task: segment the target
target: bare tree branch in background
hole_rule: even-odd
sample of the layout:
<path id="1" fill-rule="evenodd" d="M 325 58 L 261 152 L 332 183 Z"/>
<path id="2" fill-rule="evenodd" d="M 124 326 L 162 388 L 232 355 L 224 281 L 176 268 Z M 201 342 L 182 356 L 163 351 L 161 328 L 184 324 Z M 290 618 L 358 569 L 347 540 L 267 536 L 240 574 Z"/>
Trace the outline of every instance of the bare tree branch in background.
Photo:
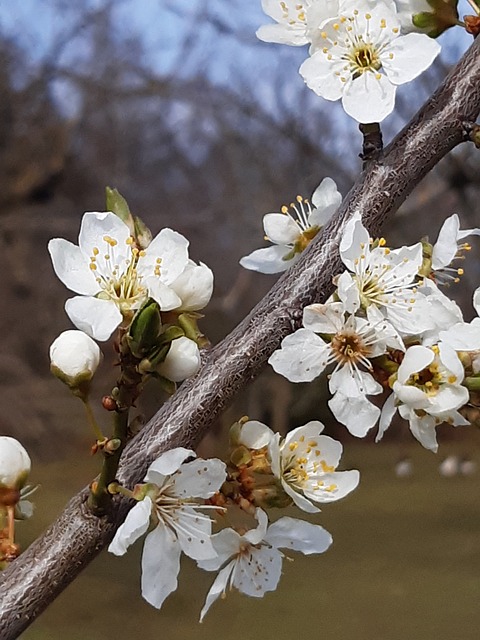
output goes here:
<path id="1" fill-rule="evenodd" d="M 388 215 L 395 211 L 418 183 L 445 154 L 464 140 L 464 121 L 475 121 L 480 110 L 480 40 L 477 40 L 434 95 L 412 121 L 386 149 L 377 163 L 373 164 L 360 176 L 335 217 L 325 228 L 299 262 L 283 275 L 265 298 L 233 332 L 206 355 L 204 365 L 194 379 L 187 381 L 130 444 L 125 452 L 119 475 L 119 482 L 130 485 L 141 479 L 150 461 L 166 449 L 177 446 L 195 446 L 214 419 L 245 383 L 257 374 L 278 344 L 298 324 L 303 306 L 315 301 L 324 301 L 332 290 L 332 278 L 340 269 L 338 246 L 345 225 L 354 211 L 360 211 L 367 226 L 375 234 Z M 87 489 L 71 501 L 57 521 L 0 577 L 0 634 L 3 640 L 15 639 L 109 541 L 129 506 L 116 500 L 110 514 L 102 518 L 95 518 L 86 510 Z"/>

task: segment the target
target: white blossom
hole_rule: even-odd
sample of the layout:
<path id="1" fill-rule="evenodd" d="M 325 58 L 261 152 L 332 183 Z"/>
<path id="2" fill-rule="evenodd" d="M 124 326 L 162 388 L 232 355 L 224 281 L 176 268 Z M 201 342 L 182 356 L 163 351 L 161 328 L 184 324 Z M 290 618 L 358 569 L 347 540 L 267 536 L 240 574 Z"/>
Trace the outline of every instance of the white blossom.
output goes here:
<path id="1" fill-rule="evenodd" d="M 389 322 L 380 315 L 373 322 L 368 318 L 362 318 L 346 313 L 342 302 L 330 302 L 326 304 L 315 304 L 305 307 L 303 317 L 303 328 L 284 338 L 280 349 L 274 352 L 268 361 L 275 371 L 293 382 L 309 382 L 319 376 L 330 364 L 334 364 L 335 368 L 329 377 L 329 388 L 334 397 L 329 401 L 329 405 L 337 420 L 345 424 L 352 434 L 362 438 L 377 421 L 381 410 L 366 399 L 366 395 L 376 395 L 382 392 L 382 386 L 370 375 L 373 368 L 370 359 L 385 354 L 387 346 L 403 349 L 403 342 Z"/>
<path id="2" fill-rule="evenodd" d="M 300 509 L 312 513 L 320 511 L 312 502 L 323 503 L 339 500 L 355 489 L 359 481 L 359 472 L 355 470 L 349 471 L 336 471 L 343 449 L 341 443 L 321 434 L 325 426 L 320 421 L 312 421 L 293 430 L 283 439 L 262 423 L 250 420 L 243 425 L 240 439 L 245 446 L 257 449 L 268 446 L 268 457 L 273 475 L 280 480 L 283 489 Z"/>
<path id="3" fill-rule="evenodd" d="M 282 572 L 283 553 L 278 549 L 283 548 L 301 552 L 306 555 L 325 552 L 332 543 L 331 535 L 322 527 L 288 517 L 283 517 L 268 526 L 268 518 L 263 510 L 256 508 L 257 527 L 248 531 L 242 535 L 231 528 L 225 529 L 212 536 L 212 542 L 218 557 L 208 560 L 202 560 L 197 563 L 200 568 L 209 571 L 216 571 L 220 570 L 207 596 L 205 604 L 201 612 L 200 620 L 201 622 L 211 606 L 222 594 L 226 595 L 226 589 L 234 587 L 241 592 L 253 597 L 262 597 L 265 593 L 276 589 Z"/>
<path id="4" fill-rule="evenodd" d="M 244 268 L 264 273 L 272 274 L 284 271 L 293 264 L 315 236 L 336 211 L 342 199 L 334 181 L 330 178 L 325 178 L 317 188 L 312 197 L 311 203 L 300 196 L 296 197 L 296 202 L 282 208 L 280 213 L 269 213 L 264 216 L 263 223 L 266 239 L 272 242 L 274 246 L 256 250 L 239 261 Z"/>
<path id="5" fill-rule="evenodd" d="M 471 250 L 471 246 L 467 243 L 459 242 L 466 237 L 472 235 L 480 236 L 480 229 L 476 228 L 461 230 L 459 216 L 455 214 L 446 219 L 439 232 L 437 242 L 433 245 L 432 254 L 432 268 L 433 274 L 438 283 L 443 283 L 452 281 L 458 282 L 459 276 L 463 275 L 463 269 L 450 267 L 451 263 L 455 260 L 464 259 L 463 252 Z"/>
<path id="6" fill-rule="evenodd" d="M 100 349 L 95 341 L 82 331 L 74 330 L 67 330 L 60 334 L 51 345 L 49 352 L 52 371 L 70 386 L 75 386 L 79 383 L 91 380 L 101 361 L 102 355 Z"/>
<path id="7" fill-rule="evenodd" d="M 300 72 L 308 86 L 320 96 L 331 101 L 342 99 L 342 105 L 347 114 L 362 123 L 380 122 L 393 111 L 397 86 L 412 80 L 429 67 L 440 51 L 440 47 L 437 42 L 425 35 L 416 33 L 400 35 L 400 22 L 391 3 L 358 1 L 351 0 L 340 4 L 340 14 L 320 23 L 317 36 L 313 41 L 313 54 L 300 66 Z"/>
<path id="8" fill-rule="evenodd" d="M 340 256 L 348 271 L 340 275 L 337 280 L 338 294 L 348 312 L 355 313 L 360 308 L 369 311 L 372 319 L 382 314 L 401 335 L 415 335 L 434 328 L 434 323 L 431 317 L 427 297 L 418 290 L 417 276 L 423 261 L 423 251 L 421 243 L 408 247 L 393 250 L 386 247 L 383 238 L 372 248 L 368 230 L 362 225 L 360 214 L 355 214 L 346 226 L 340 245 Z"/>
<path id="9" fill-rule="evenodd" d="M 261 26 L 257 31 L 257 37 L 266 42 L 270 42 L 295 46 L 301 46 L 307 44 L 309 41 L 307 37 L 308 15 L 310 8 L 316 2 L 313 0 L 262 0 L 262 10 L 278 24 L 270 24 Z"/>
<path id="10" fill-rule="evenodd" d="M 14 438 L 7 436 L 0 436 L 0 488 L 15 489 L 20 491 L 25 484 L 31 469 L 31 460 L 25 448 Z"/>
<path id="11" fill-rule="evenodd" d="M 198 561 L 216 557 L 216 552 L 211 541 L 212 520 L 201 511 L 206 508 L 199 499 L 211 497 L 220 488 L 226 477 L 225 463 L 215 459 L 209 460 L 198 459 L 185 463 L 186 458 L 195 457 L 194 451 L 177 447 L 163 454 L 151 464 L 145 477 L 147 495 L 133 507 L 120 527 L 109 547 L 109 552 L 122 556 L 128 547 L 147 531 L 150 525 L 154 526 L 145 539 L 142 560 L 142 596 L 154 607 L 160 608 L 166 597 L 176 589 L 181 552 Z"/>
<path id="12" fill-rule="evenodd" d="M 412 433 L 425 448 L 436 451 L 438 447 L 436 439 L 436 426 L 444 421 L 456 426 L 469 424 L 458 411 L 469 401 L 469 392 L 462 384 L 464 373 L 462 364 L 455 351 L 445 344 L 439 346 L 427 347 L 420 345 L 414 345 L 408 348 L 397 372 L 397 379 L 393 385 L 393 393 L 389 397 L 382 410 L 377 441 L 381 439 L 397 409 L 403 419 L 408 420 Z"/>
<path id="13" fill-rule="evenodd" d="M 418 288 L 418 291 L 427 298 L 429 316 L 432 324 L 431 328 L 426 331 L 416 333 L 424 346 L 431 346 L 439 342 L 439 333 L 446 330 L 459 323 L 463 323 L 463 316 L 460 307 L 450 298 L 443 293 L 432 279 L 426 278 Z"/>
<path id="14" fill-rule="evenodd" d="M 163 229 L 152 241 L 146 249 L 137 249 L 128 226 L 112 212 L 87 212 L 83 217 L 77 246 L 63 239 L 52 239 L 48 246 L 55 272 L 61 281 L 71 290 L 81 295 L 68 299 L 65 308 L 73 323 L 80 329 L 97 340 L 107 340 L 124 318 L 130 320 L 134 313 L 148 297 L 153 297 L 163 312 L 181 307 L 182 301 L 171 286 L 188 265 L 188 240 L 170 229 Z"/>

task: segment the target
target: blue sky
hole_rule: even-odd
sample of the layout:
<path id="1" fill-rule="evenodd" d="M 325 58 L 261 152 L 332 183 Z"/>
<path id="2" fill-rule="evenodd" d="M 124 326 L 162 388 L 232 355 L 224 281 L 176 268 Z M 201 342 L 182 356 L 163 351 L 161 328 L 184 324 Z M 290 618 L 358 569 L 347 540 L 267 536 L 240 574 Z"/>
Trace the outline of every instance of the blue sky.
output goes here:
<path id="1" fill-rule="evenodd" d="M 256 28 L 270 19 L 262 13 L 261 0 L 244 0 L 238 3 L 231 0 L 116 0 L 112 3 L 115 26 L 119 33 L 139 37 L 145 51 L 145 63 L 159 75 L 174 73 L 182 76 L 191 74 L 190 68 L 198 69 L 216 83 L 241 91 L 245 82 L 274 110 L 276 97 L 272 69 L 285 68 L 291 83 L 292 104 L 306 92 L 303 81 L 295 71 L 307 54 L 306 49 L 259 43 L 255 36 Z M 97 9 L 104 4 L 104 0 L 0 0 L 0 29 L 16 39 L 27 50 L 33 66 L 42 59 L 57 39 L 66 33 L 77 20 L 78 9 Z M 472 40 L 460 29 L 453 29 L 442 37 L 444 59 L 452 63 Z M 69 38 L 57 63 L 66 66 L 75 64 L 85 52 L 85 41 L 79 33 Z M 192 40 L 187 45 L 193 52 L 194 66 L 189 68 L 191 62 L 179 55 L 184 39 L 188 34 Z M 401 87 L 399 93 L 411 91 L 412 114 L 421 99 L 414 83 L 408 87 Z M 71 108 L 72 102 L 65 97 L 69 87 L 56 84 L 55 91 L 60 100 Z M 234 35 L 222 34 L 211 24 L 217 20 L 232 29 Z M 308 104 L 314 103 L 320 111 L 327 106 L 309 92 Z M 327 104 L 330 111 L 342 118 L 340 105 Z M 460 15 L 471 10 L 466 0 L 460 0 Z M 352 129 L 350 122 L 345 122 L 346 129 Z"/>

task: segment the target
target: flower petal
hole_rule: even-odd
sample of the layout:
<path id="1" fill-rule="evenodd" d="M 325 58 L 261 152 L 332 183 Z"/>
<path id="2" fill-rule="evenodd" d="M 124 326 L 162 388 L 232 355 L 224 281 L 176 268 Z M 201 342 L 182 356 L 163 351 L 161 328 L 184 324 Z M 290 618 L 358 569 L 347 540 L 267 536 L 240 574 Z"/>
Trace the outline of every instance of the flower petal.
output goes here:
<path id="1" fill-rule="evenodd" d="M 289 215 L 281 213 L 269 213 L 264 216 L 263 221 L 264 230 L 266 235 L 271 242 L 280 245 L 287 245 L 296 241 L 301 234 L 301 230 L 298 224 Z"/>
<path id="2" fill-rule="evenodd" d="M 269 427 L 262 423 L 254 420 L 250 420 L 242 425 L 239 440 L 239 444 L 241 444 L 248 448 L 256 450 L 260 449 L 268 445 L 272 438 L 274 433 Z"/>
<path id="3" fill-rule="evenodd" d="M 157 302 L 162 311 L 168 311 L 181 308 L 182 300 L 173 289 L 164 283 L 161 279 L 161 277 L 155 276 L 150 276 L 145 278 L 145 284 L 147 287 L 149 295 Z"/>
<path id="4" fill-rule="evenodd" d="M 160 278 L 162 282 L 168 285 L 174 282 L 184 270 L 188 263 L 188 250 L 189 242 L 184 236 L 168 228 L 164 228 L 156 236 L 145 250 L 145 254 L 138 262 L 137 268 L 140 275 L 148 276 L 152 276 L 157 266 L 160 265 Z M 159 258 L 162 261 L 158 263 Z"/>
<path id="5" fill-rule="evenodd" d="M 272 549 L 266 547 L 252 548 L 250 555 L 239 555 L 232 574 L 231 584 L 241 592 L 252 597 L 262 597 L 265 593 L 276 589 L 281 576 L 282 562 L 282 554 L 276 549 Z"/>
<path id="6" fill-rule="evenodd" d="M 300 520 L 289 517 L 282 517 L 270 526 L 265 537 L 265 541 L 277 548 L 287 548 L 301 552 L 305 555 L 325 552 L 330 546 L 333 540 L 329 532 L 322 527 Z"/>
<path id="7" fill-rule="evenodd" d="M 182 498 L 208 498 L 214 495 L 220 488 L 226 478 L 226 468 L 225 463 L 217 459 L 197 459 L 191 462 L 183 464 L 180 470 L 175 475 L 174 483 L 175 487 L 175 494 Z"/>
<path id="8" fill-rule="evenodd" d="M 178 470 L 184 461 L 189 457 L 196 458 L 196 453 L 192 450 L 181 447 L 177 447 L 169 450 L 161 454 L 150 466 L 145 477 L 145 481 L 150 482 L 155 481 L 150 477 L 150 472 L 154 472 L 162 475 L 163 476 L 171 475 Z"/>
<path id="9" fill-rule="evenodd" d="M 292 260 L 284 260 L 284 258 L 291 251 L 290 247 L 274 245 L 270 247 L 258 249 L 246 256 L 242 257 L 239 262 L 241 266 L 247 269 L 266 274 L 273 274 L 282 272 L 288 269 L 298 258 L 299 254 Z"/>
<path id="10" fill-rule="evenodd" d="M 77 296 L 66 301 L 65 306 L 65 311 L 74 325 L 91 337 L 99 341 L 105 341 L 109 339 L 112 334 L 122 321 L 122 315 L 115 303 L 111 300 L 107 300 L 86 296 Z"/>
<path id="11" fill-rule="evenodd" d="M 177 279 L 171 284 L 171 288 L 181 299 L 180 309 L 184 311 L 194 311 L 202 309 L 207 305 L 211 298 L 213 291 L 213 283 L 214 279 L 212 270 L 203 263 L 197 265 L 191 260 Z"/>
<path id="12" fill-rule="evenodd" d="M 147 495 L 143 500 L 137 503 L 128 513 L 124 522 L 118 529 L 113 539 L 108 548 L 109 552 L 115 555 L 120 556 L 126 553 L 128 547 L 132 544 L 147 531 L 149 526 L 152 507 L 152 501 Z"/>
<path id="13" fill-rule="evenodd" d="M 312 203 L 315 208 L 310 215 L 308 219 L 310 226 L 324 226 L 339 207 L 342 201 L 342 197 L 333 179 L 326 177 L 322 181 L 313 194 L 311 199 Z"/>
<path id="14" fill-rule="evenodd" d="M 395 99 L 396 88 L 383 73 L 376 73 L 368 71 L 351 81 L 346 83 L 342 99 L 342 104 L 345 112 L 359 122 L 364 123 L 380 122 L 384 119 L 393 111 Z"/>
<path id="15" fill-rule="evenodd" d="M 214 581 L 207 595 L 205 603 L 201 611 L 200 618 L 200 622 L 202 622 L 206 614 L 211 606 L 226 589 L 235 564 L 233 560 L 219 572 Z"/>
<path id="16" fill-rule="evenodd" d="M 56 238 L 49 241 L 48 248 L 51 257 L 54 270 L 56 275 L 67 288 L 76 293 L 83 295 L 95 295 L 100 290 L 94 274 L 90 268 L 88 260 L 82 252 L 79 247 L 64 239 Z"/>
<path id="17" fill-rule="evenodd" d="M 327 365 L 330 349 L 321 338 L 311 331 L 304 329 L 300 329 L 282 340 L 281 348 L 273 353 L 270 357 L 268 361 L 275 371 L 288 379 L 292 382 L 306 382 L 311 381 L 321 374 Z"/>
<path id="18" fill-rule="evenodd" d="M 177 589 L 177 579 L 180 567 L 180 557 L 181 551 L 180 546 L 173 532 L 164 526 L 158 525 L 146 538 L 142 558 L 142 595 L 147 602 L 156 608 L 160 608 L 168 595 Z"/>
<path id="19" fill-rule="evenodd" d="M 399 85 L 411 81 L 419 75 L 430 66 L 439 53 L 441 48 L 437 41 L 424 34 L 411 33 L 400 37 L 392 41 L 383 51 L 381 55 L 381 61 L 389 80 L 395 85 Z"/>

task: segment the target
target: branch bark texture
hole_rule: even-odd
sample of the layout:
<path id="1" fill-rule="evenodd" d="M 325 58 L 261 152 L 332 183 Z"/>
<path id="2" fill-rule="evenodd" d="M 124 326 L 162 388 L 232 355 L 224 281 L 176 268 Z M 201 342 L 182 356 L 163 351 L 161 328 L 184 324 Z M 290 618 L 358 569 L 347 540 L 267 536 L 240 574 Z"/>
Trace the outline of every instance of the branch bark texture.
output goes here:
<path id="1" fill-rule="evenodd" d="M 314 302 L 324 302 L 333 290 L 332 277 L 342 271 L 338 247 L 346 222 L 356 210 L 361 212 L 365 223 L 373 235 L 377 233 L 388 215 L 396 211 L 413 189 L 438 161 L 465 139 L 464 122 L 475 121 L 480 111 L 480 37 L 471 47 L 435 93 L 407 126 L 376 160 L 369 163 L 343 202 L 338 213 L 317 237 L 299 261 L 282 276 L 266 296 L 230 335 L 206 354 L 202 368 L 194 378 L 186 382 L 130 443 L 124 453 L 118 476 L 120 482 L 129 486 L 141 481 L 149 464 L 162 452 L 176 446 L 194 447 L 217 416 L 242 386 L 255 377 L 284 337 L 299 326 L 303 307 Z M 124 499 L 115 499 L 110 512 L 101 519 L 92 515 L 85 504 L 89 493 L 86 488 L 70 501 L 61 515 L 0 577 L 0 637 L 4 640 L 15 639 L 80 572 L 85 565 L 110 541 L 130 506 Z"/>

